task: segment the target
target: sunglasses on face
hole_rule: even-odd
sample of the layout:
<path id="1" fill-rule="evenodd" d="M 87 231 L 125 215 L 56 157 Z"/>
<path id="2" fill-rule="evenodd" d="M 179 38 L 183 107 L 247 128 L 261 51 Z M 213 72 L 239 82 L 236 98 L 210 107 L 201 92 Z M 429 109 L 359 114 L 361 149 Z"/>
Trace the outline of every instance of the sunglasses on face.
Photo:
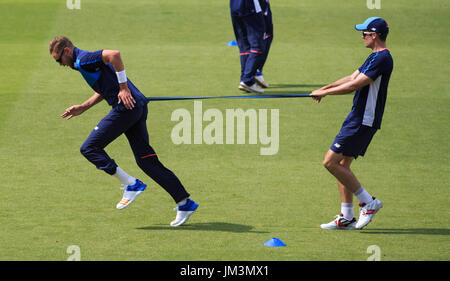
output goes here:
<path id="1" fill-rule="evenodd" d="M 364 38 L 368 35 L 370 35 L 374 33 L 375 32 L 368 32 L 364 31 L 363 33 L 362 31 L 362 37 L 364 37 Z"/>
<path id="2" fill-rule="evenodd" d="M 64 52 L 64 49 L 63 49 L 60 54 L 59 58 L 55 60 L 57 61 L 55 62 L 61 63 L 62 59 L 62 56 Z"/>

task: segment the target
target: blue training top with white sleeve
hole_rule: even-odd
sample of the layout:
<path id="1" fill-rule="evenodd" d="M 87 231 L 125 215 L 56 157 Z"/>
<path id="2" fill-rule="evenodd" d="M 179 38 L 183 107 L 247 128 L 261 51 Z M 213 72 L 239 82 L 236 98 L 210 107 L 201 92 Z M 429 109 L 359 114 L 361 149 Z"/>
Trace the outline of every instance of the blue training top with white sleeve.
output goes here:
<path id="1" fill-rule="evenodd" d="M 75 47 L 73 53 L 73 64 L 72 68 L 79 71 L 93 90 L 98 93 L 114 108 L 119 111 L 125 111 L 126 109 L 122 102 L 118 105 L 118 95 L 120 87 L 118 81 L 114 68 L 110 63 L 106 64 L 103 62 L 102 55 L 102 50 L 91 52 L 85 51 Z M 135 107 L 145 106 L 148 102 L 147 98 L 136 88 L 132 82 L 128 78 L 127 85 L 132 95 L 136 102 Z"/>
<path id="2" fill-rule="evenodd" d="M 371 53 L 362 66 L 358 70 L 373 80 L 374 82 L 356 91 L 354 96 L 352 109 L 344 122 L 346 124 L 351 124 L 356 125 L 358 124 L 380 129 L 386 101 L 389 81 L 393 68 L 393 59 L 388 49 L 383 49 L 383 50 Z"/>

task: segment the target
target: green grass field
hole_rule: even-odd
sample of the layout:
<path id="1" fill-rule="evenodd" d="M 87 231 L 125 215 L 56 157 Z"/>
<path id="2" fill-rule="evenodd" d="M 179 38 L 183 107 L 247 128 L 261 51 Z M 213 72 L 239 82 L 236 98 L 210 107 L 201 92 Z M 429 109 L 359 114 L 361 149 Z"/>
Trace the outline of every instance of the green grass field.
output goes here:
<path id="1" fill-rule="evenodd" d="M 65 260 L 69 258 L 68 246 L 79 246 L 81 260 L 366 260 L 368 246 L 377 245 L 381 252 L 381 260 L 450 260 L 450 127 L 449 54 L 450 2 L 443 0 L 422 1 L 414 0 L 381 1 L 381 10 L 369 10 L 364 1 L 302 1 L 294 0 L 272 1 L 275 35 L 264 76 L 274 87 L 266 93 L 305 93 L 353 72 L 370 53 L 353 26 L 374 15 L 386 18 L 392 28 L 387 43 L 394 59 L 394 66 L 382 128 L 375 137 L 365 157 L 353 163 L 353 170 L 366 189 L 383 201 L 384 207 L 363 231 L 340 232 L 320 230 L 319 225 L 329 221 L 339 212 L 340 204 L 336 181 L 322 166 L 322 159 L 351 107 L 353 95 L 327 97 L 319 105 L 309 99 L 279 100 L 203 100 L 204 109 L 279 109 L 279 152 L 273 156 L 259 155 L 260 144 L 174 145 L 170 134 L 176 122 L 171 121 L 171 112 L 182 107 L 193 113 L 193 101 L 156 102 L 149 104 L 149 131 L 152 145 L 165 165 L 174 171 L 200 206 L 187 225 L 177 228 L 168 226 L 175 214 L 172 198 L 137 167 L 125 137 L 121 136 L 107 148 L 107 152 L 128 172 L 148 183 L 150 187 L 132 205 L 121 211 L 114 209 L 122 194 L 119 181 L 98 170 L 79 153 L 79 148 L 92 129 L 110 109 L 104 102 L 68 122 L 59 117 L 67 107 L 84 102 L 93 93 L 79 73 L 57 65 L 48 53 L 48 43 L 55 35 L 67 35 L 81 50 L 116 49 L 121 51 L 128 75 L 146 96 L 196 96 L 241 95 L 237 89 L 240 68 L 237 48 L 226 46 L 227 42 L 234 39 L 227 0 L 179 0 L 131 1 L 81 0 L 81 9 L 68 10 L 65 0 L 3 0 L 0 4 L 0 16 L 2 20 L 0 74 L 0 168 L 2 199 L 0 214 L 0 260 Z M 288 246 L 277 248 L 264 247 L 263 243 L 273 237 L 281 239 Z"/>

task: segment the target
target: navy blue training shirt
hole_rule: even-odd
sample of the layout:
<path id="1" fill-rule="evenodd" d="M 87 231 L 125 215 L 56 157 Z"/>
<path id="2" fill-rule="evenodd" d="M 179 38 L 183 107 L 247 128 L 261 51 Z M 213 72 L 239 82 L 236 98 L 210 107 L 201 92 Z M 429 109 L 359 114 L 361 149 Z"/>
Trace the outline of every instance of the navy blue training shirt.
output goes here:
<path id="1" fill-rule="evenodd" d="M 385 49 L 380 51 L 371 53 L 362 66 L 358 70 L 373 80 L 374 82 L 356 91 L 353 101 L 353 106 L 351 111 L 344 122 L 350 125 L 363 125 L 375 128 L 380 129 L 386 101 L 389 81 L 393 68 L 393 60 L 388 49 Z"/>
<path id="2" fill-rule="evenodd" d="M 72 68 L 79 71 L 87 82 L 95 92 L 99 93 L 112 107 L 119 111 L 123 111 L 127 110 L 122 102 L 118 105 L 118 95 L 120 87 L 118 81 L 115 70 L 110 63 L 104 64 L 102 57 L 102 50 L 100 50 L 93 52 L 84 51 L 75 47 L 73 53 L 73 64 Z M 128 79 L 127 84 L 130 91 L 136 102 L 134 106 L 138 107 L 146 105 L 148 101 L 144 95 L 136 88 L 132 82 Z"/>

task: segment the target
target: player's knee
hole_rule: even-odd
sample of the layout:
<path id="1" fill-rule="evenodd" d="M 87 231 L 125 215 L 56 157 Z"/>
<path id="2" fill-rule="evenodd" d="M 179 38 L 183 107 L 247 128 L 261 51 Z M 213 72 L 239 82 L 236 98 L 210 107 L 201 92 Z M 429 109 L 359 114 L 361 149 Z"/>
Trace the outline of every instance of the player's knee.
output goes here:
<path id="1" fill-rule="evenodd" d="M 326 157 L 323 161 L 323 163 L 322 163 L 325 168 L 330 171 L 335 169 L 333 168 L 337 167 L 335 166 L 338 165 L 340 164 L 336 162 L 331 159 Z"/>
<path id="2" fill-rule="evenodd" d="M 88 147 L 83 144 L 80 148 L 80 152 L 83 156 L 87 156 L 86 155 L 88 152 Z"/>
<path id="3" fill-rule="evenodd" d="M 85 144 L 83 144 L 80 148 L 80 153 L 87 158 L 89 154 L 91 154 L 95 149 L 95 148 L 89 145 Z"/>
<path id="4" fill-rule="evenodd" d="M 346 167 L 346 168 L 350 168 L 353 158 L 345 157 L 347 158 L 345 158 L 340 161 L 340 165 Z"/>

